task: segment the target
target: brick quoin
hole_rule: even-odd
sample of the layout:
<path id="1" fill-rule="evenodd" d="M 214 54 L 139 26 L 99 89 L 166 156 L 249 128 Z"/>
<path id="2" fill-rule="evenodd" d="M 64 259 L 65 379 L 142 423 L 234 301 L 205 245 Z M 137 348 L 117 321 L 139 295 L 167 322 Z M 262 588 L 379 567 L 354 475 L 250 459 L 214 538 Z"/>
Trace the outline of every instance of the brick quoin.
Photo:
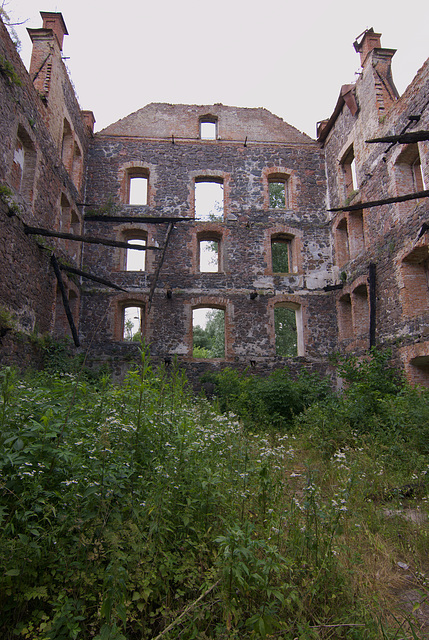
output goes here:
<path id="1" fill-rule="evenodd" d="M 22 336 L 37 332 L 62 337 L 71 333 L 51 259 L 53 253 L 60 263 L 104 279 L 105 284 L 62 271 L 62 282 L 78 335 L 79 349 L 87 353 L 87 362 L 95 368 L 107 362 L 118 379 L 138 357 L 138 345 L 124 339 L 125 309 L 134 308 L 154 362 L 170 362 L 175 356 L 194 384 L 205 370 L 219 371 L 228 366 L 263 374 L 282 367 L 297 375 L 302 368 L 333 376 L 327 357 L 335 351 L 364 355 L 369 349 L 371 331 L 377 345 L 391 348 L 412 383 L 429 385 L 429 318 L 428 301 L 429 214 L 427 197 L 365 208 L 366 203 L 426 190 L 429 184 L 428 142 L 368 144 L 366 140 L 406 131 L 428 130 L 429 61 L 423 66 L 401 98 L 390 75 L 394 50 L 381 47 L 381 35 L 369 28 L 354 45 L 363 66 L 355 85 L 343 85 L 331 116 L 319 122 L 316 141 L 265 109 L 215 105 L 149 104 L 94 134 L 95 117 L 91 111 L 81 111 L 61 57 L 63 38 L 69 34 L 62 13 L 42 12 L 42 28 L 28 29 L 34 47 L 28 74 L 4 27 L 0 23 L 0 54 L 12 64 L 21 85 L 0 72 L 0 132 L 4 150 L 0 157 L 0 182 L 9 194 L 0 200 L 0 223 L 4 240 L 0 246 L 0 305 L 14 316 L 14 328 L 5 335 L 0 350 L 0 362 L 27 366 L 38 356 L 22 346 Z M 192 312 L 202 307 L 223 309 L 225 317 L 225 357 L 199 361 L 193 357 Z M 295 357 L 276 355 L 275 309 L 282 306 L 296 312 L 299 349 Z M 42 237 L 28 232 L 29 227 L 117 242 L 140 241 L 147 250 L 143 268 L 132 269 L 126 247 L 76 241 L 70 238 Z M 217 188 L 220 201 L 210 216 L 196 217 L 196 185 L 207 182 Z M 219 252 L 217 271 L 205 271 L 200 264 L 200 242 L 216 242 Z M 274 266 L 273 251 L 283 244 L 288 253 L 287 273 Z M 131 181 L 144 187 L 143 204 L 130 204 Z M 270 194 L 274 182 L 284 195 L 277 202 Z M 212 124 L 207 135 L 202 122 Z"/>

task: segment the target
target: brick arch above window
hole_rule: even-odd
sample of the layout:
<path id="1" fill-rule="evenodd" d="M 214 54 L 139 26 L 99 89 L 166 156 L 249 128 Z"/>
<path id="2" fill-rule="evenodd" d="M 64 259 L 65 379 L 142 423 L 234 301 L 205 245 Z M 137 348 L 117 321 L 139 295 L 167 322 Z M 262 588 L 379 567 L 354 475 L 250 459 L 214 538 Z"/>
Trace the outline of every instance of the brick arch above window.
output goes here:
<path id="1" fill-rule="evenodd" d="M 126 316 L 126 309 L 136 308 L 141 309 L 141 323 L 142 335 L 146 335 L 147 329 L 147 320 L 146 316 L 147 300 L 147 296 L 143 295 L 138 295 L 120 294 L 113 299 L 112 304 L 114 307 L 114 322 L 113 333 L 115 341 L 124 341 L 125 337 L 124 336 Z"/>
<path id="2" fill-rule="evenodd" d="M 155 172 L 153 166 L 136 161 L 123 164 L 118 173 L 119 182 L 119 198 L 122 203 L 127 204 L 132 204 L 135 206 L 140 206 L 153 205 L 155 194 L 154 182 Z M 143 197 L 136 198 L 142 202 L 130 202 L 133 198 L 133 180 L 136 181 L 135 185 L 139 187 L 140 195 L 143 193 Z M 141 181 L 139 186 L 139 181 Z"/>
<path id="3" fill-rule="evenodd" d="M 293 171 L 285 167 L 277 166 L 265 167 L 262 172 L 263 192 L 263 197 L 264 209 L 273 209 L 288 210 L 296 207 L 296 177 Z"/>
<path id="4" fill-rule="evenodd" d="M 276 271 L 275 259 L 273 264 L 273 243 L 289 243 L 288 252 L 289 266 L 288 273 L 292 275 L 302 273 L 302 240 L 303 234 L 302 230 L 291 227 L 287 225 L 278 224 L 269 228 L 264 231 L 264 253 L 266 265 L 265 274 L 270 275 L 281 272 Z"/>
<path id="5" fill-rule="evenodd" d="M 268 311 L 270 318 L 270 339 L 274 348 L 276 344 L 275 323 L 276 325 L 275 310 L 281 308 L 289 309 L 295 311 L 296 319 L 296 356 L 305 356 L 305 348 L 306 326 L 305 322 L 306 312 L 306 307 L 307 303 L 305 299 L 300 296 L 285 294 L 273 297 L 268 302 Z"/>
<path id="6" fill-rule="evenodd" d="M 189 174 L 190 180 L 189 191 L 190 195 L 189 202 L 192 215 L 200 221 L 198 222 L 209 223 L 215 222 L 208 217 L 207 206 L 197 211 L 197 207 L 200 209 L 199 202 L 204 202 L 204 195 L 202 193 L 203 201 L 197 193 L 198 189 L 202 192 L 198 185 L 208 186 L 210 189 L 210 184 L 219 185 L 223 188 L 223 193 L 219 192 L 218 199 L 220 199 L 220 206 L 214 205 L 215 209 L 218 208 L 218 220 L 223 221 L 226 217 L 229 211 L 230 207 L 229 193 L 230 189 L 230 174 L 225 172 L 203 169 L 198 171 L 194 171 Z"/>

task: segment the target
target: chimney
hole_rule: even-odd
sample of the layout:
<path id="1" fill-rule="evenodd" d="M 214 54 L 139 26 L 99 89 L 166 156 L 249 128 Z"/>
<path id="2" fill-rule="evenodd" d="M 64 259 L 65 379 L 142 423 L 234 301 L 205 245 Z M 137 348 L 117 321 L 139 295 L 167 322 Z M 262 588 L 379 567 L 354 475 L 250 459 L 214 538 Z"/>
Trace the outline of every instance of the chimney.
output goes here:
<path id="1" fill-rule="evenodd" d="M 81 112 L 84 122 L 86 125 L 90 133 L 93 134 L 94 132 L 94 125 L 96 121 L 93 112 L 89 110 L 82 110 Z"/>
<path id="2" fill-rule="evenodd" d="M 375 33 L 372 27 L 371 27 L 358 36 L 353 44 L 356 52 L 360 53 L 361 66 L 364 66 L 365 61 L 368 55 L 372 50 L 377 48 L 381 48 L 381 33 Z M 359 37 L 361 39 L 359 42 Z"/>
<path id="3" fill-rule="evenodd" d="M 62 51 L 64 35 L 68 35 L 68 31 L 61 13 L 49 12 L 45 12 L 41 11 L 40 14 L 42 18 L 43 22 L 42 28 L 52 30 L 58 42 L 61 51 Z"/>

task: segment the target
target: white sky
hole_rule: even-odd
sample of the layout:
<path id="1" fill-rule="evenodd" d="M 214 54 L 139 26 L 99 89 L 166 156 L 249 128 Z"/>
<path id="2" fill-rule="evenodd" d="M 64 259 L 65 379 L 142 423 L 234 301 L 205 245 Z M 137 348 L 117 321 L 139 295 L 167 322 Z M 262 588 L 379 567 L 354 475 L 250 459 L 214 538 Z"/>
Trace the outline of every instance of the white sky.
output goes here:
<path id="1" fill-rule="evenodd" d="M 342 84 L 354 82 L 360 61 L 351 44 L 366 27 L 382 33 L 382 47 L 398 49 L 393 61 L 393 74 L 398 90 L 402 93 L 428 55 L 429 0 L 413 0 L 410 4 L 397 0 L 293 0 L 272 0 L 266 4 L 258 0 L 218 0 L 209 4 L 196 0 L 70 0 L 5 0 L 5 7 L 13 21 L 27 20 L 26 24 L 17 28 L 22 44 L 21 56 L 28 67 L 31 45 L 26 29 L 42 27 L 38 10 L 62 12 L 70 36 L 65 37 L 63 54 L 71 58 L 67 62 L 82 108 L 93 110 L 99 130 L 151 102 L 202 104 L 222 103 L 228 105 L 266 108 L 314 138 L 316 122 L 332 114 Z"/>

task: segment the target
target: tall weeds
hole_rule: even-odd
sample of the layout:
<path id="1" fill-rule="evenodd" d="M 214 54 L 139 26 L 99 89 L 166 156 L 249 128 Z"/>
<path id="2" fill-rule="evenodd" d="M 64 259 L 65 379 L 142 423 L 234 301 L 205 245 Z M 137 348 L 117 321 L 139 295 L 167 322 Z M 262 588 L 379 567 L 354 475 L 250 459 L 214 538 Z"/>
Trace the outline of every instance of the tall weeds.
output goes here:
<path id="1" fill-rule="evenodd" d="M 1 525 L 0 638 L 38 640 L 143 640 L 263 638 L 304 639 L 320 638 L 393 639 L 398 632 L 419 633 L 413 619 L 393 609 L 392 589 L 401 584 L 401 564 L 412 567 L 417 589 L 424 593 L 428 528 L 425 522 L 417 529 L 400 514 L 405 499 L 391 491 L 410 478 L 421 498 L 413 506 L 427 512 L 425 481 L 429 463 L 425 443 L 412 426 L 427 414 L 427 396 L 401 386 L 379 396 L 371 433 L 364 424 L 359 434 L 350 407 L 352 394 L 334 399 L 313 389 L 315 399 L 286 432 L 250 433 L 232 413 L 218 414 L 207 401 L 194 398 L 178 365 L 154 370 L 143 347 L 141 363 L 120 386 L 113 386 L 106 377 L 90 382 L 73 374 L 34 374 L 23 379 L 11 370 L 3 370 L 0 379 L 1 450 L 0 519 Z M 394 463 L 386 429 L 401 433 L 403 449 L 414 452 L 413 462 Z M 382 517 L 385 499 L 394 515 Z M 376 571 L 385 577 L 384 586 L 377 583 Z M 337 401 L 337 417 L 327 415 Z"/>

